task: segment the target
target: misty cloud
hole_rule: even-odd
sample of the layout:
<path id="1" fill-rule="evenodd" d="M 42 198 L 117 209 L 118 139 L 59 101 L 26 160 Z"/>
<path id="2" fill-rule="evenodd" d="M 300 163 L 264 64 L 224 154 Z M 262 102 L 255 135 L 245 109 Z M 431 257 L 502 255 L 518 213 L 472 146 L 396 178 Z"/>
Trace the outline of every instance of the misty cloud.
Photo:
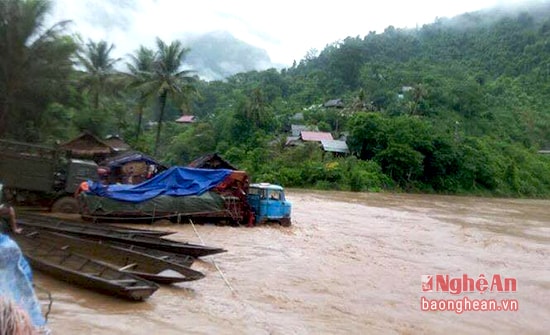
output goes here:
<path id="1" fill-rule="evenodd" d="M 290 66 L 294 60 L 299 61 L 311 48 L 321 50 L 327 45 L 350 36 L 363 36 L 372 31 L 381 32 L 390 25 L 400 28 L 411 28 L 432 22 L 437 18 L 448 17 L 517 0 L 466 0 L 460 1 L 444 0 L 436 2 L 429 0 L 408 1 L 402 0 L 390 0 L 375 2 L 358 2 L 354 0 L 341 0 L 336 3 L 308 0 L 282 0 L 258 4 L 247 0 L 234 0 L 230 1 L 216 0 L 189 1 L 175 0 L 54 0 L 56 10 L 53 16 L 54 22 L 70 19 L 74 22 L 72 29 L 82 35 L 84 39 L 103 40 L 116 45 L 116 57 L 122 57 L 143 45 L 152 48 L 156 37 L 170 41 L 189 33 L 203 34 L 212 31 L 220 30 L 229 32 L 238 39 L 266 51 L 272 61 Z"/>
<path id="2" fill-rule="evenodd" d="M 108 30 L 115 28 L 124 29 L 131 25 L 132 19 L 131 14 L 137 9 L 135 1 L 127 0 L 108 0 L 104 1 L 86 0 L 84 5 L 88 10 L 84 17 L 86 21 L 95 26 L 99 26 Z"/>

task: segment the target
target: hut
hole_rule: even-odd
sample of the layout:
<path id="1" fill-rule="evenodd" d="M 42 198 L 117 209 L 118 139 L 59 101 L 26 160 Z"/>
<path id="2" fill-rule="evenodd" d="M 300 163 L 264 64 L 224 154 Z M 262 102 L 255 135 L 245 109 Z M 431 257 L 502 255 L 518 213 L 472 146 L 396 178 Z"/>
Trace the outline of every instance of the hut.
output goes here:
<path id="1" fill-rule="evenodd" d="M 290 136 L 286 138 L 285 146 L 300 146 L 307 142 L 316 142 L 320 144 L 324 140 L 333 140 L 332 134 L 328 132 L 308 131 L 302 130 L 299 132 L 299 136 Z"/>
<path id="2" fill-rule="evenodd" d="M 328 152 L 332 153 L 335 157 L 341 157 L 349 155 L 350 152 L 347 144 L 346 141 L 338 140 L 322 140 L 321 143 L 324 152 Z"/>
<path id="3" fill-rule="evenodd" d="M 329 132 L 325 132 L 305 131 L 301 131 L 300 134 L 300 139 L 305 142 L 320 142 L 324 140 L 333 140 L 333 135 Z"/>
<path id="4" fill-rule="evenodd" d="M 191 115 L 183 115 L 174 121 L 177 123 L 179 123 L 186 124 L 193 123 L 197 120 L 195 120 L 195 116 Z"/>
<path id="5" fill-rule="evenodd" d="M 344 101 L 341 99 L 334 99 L 326 101 L 323 105 L 323 107 L 328 108 L 344 108 L 345 106 Z"/>
<path id="6" fill-rule="evenodd" d="M 306 125 L 302 125 L 292 124 L 291 127 L 291 136 L 295 137 L 299 137 L 302 131 L 317 131 L 319 130 L 317 126 Z"/>
<path id="7" fill-rule="evenodd" d="M 86 131 L 75 138 L 59 145 L 60 149 L 67 151 L 69 156 L 73 158 L 91 159 L 97 162 L 99 162 L 114 154 L 116 151 L 112 146 L 97 137 L 91 133 Z"/>
<path id="8" fill-rule="evenodd" d="M 216 153 L 208 154 L 200 157 L 188 164 L 188 167 L 198 168 L 211 169 L 223 169 L 238 170 L 237 168 Z"/>
<path id="9" fill-rule="evenodd" d="M 127 151 L 131 149 L 130 145 L 125 142 L 120 136 L 116 135 L 110 135 L 105 138 L 104 142 L 106 143 L 113 148 L 114 151 L 118 153 L 121 152 Z"/>

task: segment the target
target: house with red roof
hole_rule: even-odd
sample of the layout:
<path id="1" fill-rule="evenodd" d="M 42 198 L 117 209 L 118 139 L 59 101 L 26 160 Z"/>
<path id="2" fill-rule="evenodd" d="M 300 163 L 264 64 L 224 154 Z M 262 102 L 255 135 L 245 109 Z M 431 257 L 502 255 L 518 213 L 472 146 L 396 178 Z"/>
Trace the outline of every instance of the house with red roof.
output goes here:
<path id="1" fill-rule="evenodd" d="M 194 123 L 195 121 L 195 116 L 191 115 L 182 115 L 181 117 L 175 120 L 175 122 L 180 123 Z"/>
<path id="2" fill-rule="evenodd" d="M 333 140 L 333 135 L 329 132 L 325 132 L 305 131 L 301 131 L 300 134 L 300 138 L 302 141 L 309 142 L 320 142 L 324 140 Z"/>

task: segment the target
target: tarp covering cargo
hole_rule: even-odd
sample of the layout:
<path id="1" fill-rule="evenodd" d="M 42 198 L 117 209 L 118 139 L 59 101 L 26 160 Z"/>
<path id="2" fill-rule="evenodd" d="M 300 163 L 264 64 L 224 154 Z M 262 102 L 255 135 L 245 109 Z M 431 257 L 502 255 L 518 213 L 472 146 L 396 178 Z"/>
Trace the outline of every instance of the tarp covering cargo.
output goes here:
<path id="1" fill-rule="evenodd" d="M 90 183 L 89 194 L 101 197 L 128 202 L 139 203 L 153 199 L 162 195 L 169 196 L 183 196 L 200 195 L 221 183 L 233 171 L 224 169 L 200 169 L 181 167 L 173 167 L 140 184 L 134 185 L 103 185 L 99 183 Z"/>
<path id="2" fill-rule="evenodd" d="M 191 215 L 205 213 L 211 213 L 222 212 L 224 209 L 224 199 L 218 194 L 214 192 L 206 192 L 200 195 L 182 196 L 177 196 L 161 195 L 154 198 L 137 203 L 117 200 L 99 196 L 87 192 L 80 195 L 80 201 L 85 207 L 85 213 L 97 216 L 145 216 L 150 217 L 181 214 L 179 215 Z"/>
<path id="3" fill-rule="evenodd" d="M 155 160 L 151 157 L 144 154 L 136 151 L 130 152 L 124 152 L 100 162 L 98 165 L 107 167 L 112 168 L 120 167 L 130 162 L 135 162 L 137 161 L 146 163 L 148 165 L 156 165 L 160 167 L 164 170 L 168 169 L 163 165 Z"/>

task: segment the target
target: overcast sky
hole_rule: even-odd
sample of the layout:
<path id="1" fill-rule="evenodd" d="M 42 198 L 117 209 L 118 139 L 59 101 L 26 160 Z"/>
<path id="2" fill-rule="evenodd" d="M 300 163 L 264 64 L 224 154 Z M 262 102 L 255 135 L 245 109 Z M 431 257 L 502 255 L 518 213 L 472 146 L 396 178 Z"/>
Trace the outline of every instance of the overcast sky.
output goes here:
<path id="1" fill-rule="evenodd" d="M 281 0 L 277 1 L 247 0 L 207 0 L 195 1 L 173 0 L 54 0 L 54 13 L 51 21 L 72 20 L 71 30 L 78 33 L 86 40 L 90 38 L 96 41 L 105 40 L 116 45 L 115 56 L 122 57 L 134 51 L 141 45 L 152 47 L 157 36 L 169 43 L 187 33 L 201 33 L 219 30 L 229 31 L 237 38 L 266 50 L 274 63 L 289 65 L 295 60 L 300 61 L 311 48 L 321 51 L 326 45 L 349 36 L 363 36 L 372 31 L 381 32 L 390 25 L 400 28 L 411 28 L 432 22 L 438 17 L 447 17 L 491 7 L 501 3 L 519 2 L 515 0 L 381 0 L 376 1 L 352 0 L 325 1 L 321 0 Z"/>

